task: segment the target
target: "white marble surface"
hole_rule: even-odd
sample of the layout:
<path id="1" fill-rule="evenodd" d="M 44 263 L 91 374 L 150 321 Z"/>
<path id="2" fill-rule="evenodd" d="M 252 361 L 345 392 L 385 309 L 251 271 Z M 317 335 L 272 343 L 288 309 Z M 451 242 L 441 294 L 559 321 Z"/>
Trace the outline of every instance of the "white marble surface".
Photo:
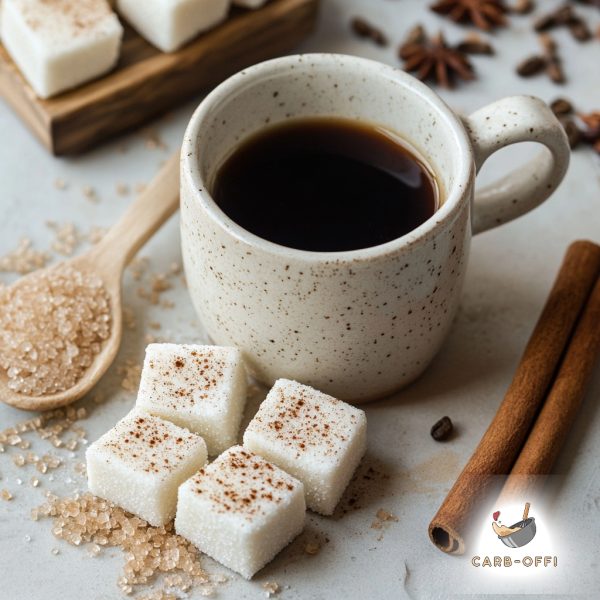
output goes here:
<path id="1" fill-rule="evenodd" d="M 541 524 L 550 524 L 529 553 L 559 555 L 559 568 L 527 572 L 522 578 L 503 571 L 487 574 L 470 566 L 470 552 L 462 559 L 441 554 L 427 539 L 427 525 L 491 419 L 504 393 L 569 242 L 582 237 L 600 241 L 600 159 L 584 148 L 575 153 L 565 182 L 548 202 L 528 216 L 474 239 L 462 308 L 444 348 L 425 375 L 412 386 L 387 400 L 368 406 L 369 448 L 366 463 L 390 475 L 359 496 L 361 508 L 340 518 L 323 518 L 309 514 L 307 536 L 329 537 L 317 557 L 304 554 L 302 539 L 287 549 L 250 583 L 228 573 L 228 581 L 217 588 L 217 598 L 261 598 L 265 581 L 279 582 L 281 598 L 394 598 L 506 597 L 523 594 L 596 597 L 600 580 L 598 547 L 600 540 L 600 411 L 596 401 L 600 393 L 600 367 L 597 371 L 583 407 L 556 468 L 557 491 Z M 12 250 L 23 235 L 31 238 L 38 249 L 48 248 L 53 237 L 45 221 L 75 222 L 84 233 L 93 225 L 110 226 L 131 199 L 116 194 L 117 183 L 133 185 L 148 181 L 162 160 L 177 148 L 195 101 L 153 125 L 169 149 L 149 149 L 140 131 L 78 158 L 60 159 L 50 157 L 4 104 L 0 104 L 0 255 Z M 120 551 L 110 550 L 95 558 L 52 537 L 50 521 L 31 522 L 28 511 L 43 501 L 43 492 L 51 488 L 61 495 L 85 489 L 85 480 L 75 474 L 72 467 L 83 455 L 83 446 L 72 458 L 66 450 L 55 451 L 67 462 L 35 490 L 27 483 L 35 471 L 12 465 L 13 447 L 0 456 L 0 486 L 14 493 L 12 502 L 0 502 L 0 599 L 5 600 L 80 599 L 106 600 L 121 597 L 116 585 L 122 564 Z M 550 101 L 561 93 L 576 100 L 581 111 L 600 108 L 598 81 L 600 41 L 579 45 L 564 31 L 556 32 L 570 82 L 562 89 L 542 77 L 523 81 L 514 74 L 513 65 L 537 47 L 526 17 L 513 17 L 513 26 L 492 36 L 498 57 L 473 59 L 481 78 L 443 95 L 454 108 L 466 113 L 502 96 L 529 92 Z M 395 64 L 394 46 L 416 21 L 443 28 L 451 42 L 460 39 L 464 30 L 427 12 L 425 2 L 405 0 L 324 0 L 318 31 L 302 46 L 301 51 L 333 51 L 359 54 Z M 94 409 L 83 424 L 91 441 L 112 425 L 133 403 L 135 395 L 122 389 L 118 365 L 128 358 L 141 362 L 147 332 L 171 341 L 204 341 L 204 335 L 181 283 L 163 295 L 175 302 L 175 309 L 154 308 L 137 296 L 138 283 L 128 274 L 125 279 L 125 300 L 136 313 L 137 330 L 127 331 L 118 361 L 98 387 L 109 400 Z M 151 271 L 163 271 L 180 258 L 177 216 L 140 253 L 151 260 Z M 361 13 L 383 26 L 395 44 L 385 50 L 357 40 L 348 32 L 348 18 Z M 531 147 L 502 152 L 485 167 L 481 180 L 497 177 L 531 153 Z M 457 423 L 458 436 L 442 446 L 429 438 L 429 426 L 446 413 Z M 385 508 L 399 517 L 382 532 L 370 527 L 378 508 Z M 3 405 L 0 409 L 0 429 L 29 416 Z M 581 8 L 595 29 L 600 21 L 599 11 Z M 92 185 L 100 200 L 95 204 L 86 199 L 81 190 Z M 206 567 L 211 573 L 227 572 L 206 558 Z M 57 177 L 69 183 L 66 190 L 55 189 Z M 39 454 L 48 450 L 47 444 L 33 443 Z M 149 329 L 152 321 L 161 321 L 161 330 Z M 494 545 L 489 552 L 503 554 L 501 546 Z M 11 275 L 0 274 L 0 281 L 11 282 Z"/>

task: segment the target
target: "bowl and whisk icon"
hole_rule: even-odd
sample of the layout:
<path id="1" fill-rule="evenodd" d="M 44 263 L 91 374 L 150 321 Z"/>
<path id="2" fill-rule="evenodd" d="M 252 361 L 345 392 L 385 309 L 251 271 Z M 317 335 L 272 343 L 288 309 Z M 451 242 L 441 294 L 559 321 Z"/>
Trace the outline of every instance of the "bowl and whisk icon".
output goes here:
<path id="1" fill-rule="evenodd" d="M 506 546 L 514 548 L 525 546 L 536 536 L 536 529 L 535 518 L 529 516 L 530 503 L 528 502 L 524 506 L 523 518 L 509 527 L 499 524 L 498 519 L 500 512 L 496 511 L 493 515 L 494 520 L 492 527 L 497 536 Z"/>

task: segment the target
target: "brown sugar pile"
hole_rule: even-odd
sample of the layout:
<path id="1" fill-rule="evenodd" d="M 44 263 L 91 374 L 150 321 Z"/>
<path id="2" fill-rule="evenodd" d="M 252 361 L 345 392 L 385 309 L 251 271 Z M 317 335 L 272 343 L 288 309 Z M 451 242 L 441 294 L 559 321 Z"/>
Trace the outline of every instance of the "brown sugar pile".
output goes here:
<path id="1" fill-rule="evenodd" d="M 165 586 L 187 592 L 194 586 L 201 585 L 200 592 L 203 596 L 213 591 L 208 576 L 199 563 L 199 552 L 193 545 L 174 533 L 172 523 L 159 527 L 150 526 L 147 522 L 102 499 L 88 493 L 64 499 L 53 496 L 48 502 L 32 511 L 32 519 L 37 520 L 42 517 L 53 517 L 52 533 L 76 547 L 86 543 L 88 552 L 92 557 L 100 554 L 103 548 L 118 547 L 124 551 L 126 560 L 123 575 L 117 580 L 122 593 L 131 594 L 136 588 L 154 583 L 157 575 L 164 575 L 163 582 Z"/>
<path id="2" fill-rule="evenodd" d="M 21 279 L 11 286 L 0 289 L 0 368 L 6 372 L 9 388 L 17 392 L 35 396 L 55 393 L 71 388 L 82 376 L 100 350 L 103 342 L 109 337 L 111 324 L 109 298 L 101 279 L 93 274 L 85 274 L 71 267 L 62 265 L 51 269 L 36 272 Z"/>

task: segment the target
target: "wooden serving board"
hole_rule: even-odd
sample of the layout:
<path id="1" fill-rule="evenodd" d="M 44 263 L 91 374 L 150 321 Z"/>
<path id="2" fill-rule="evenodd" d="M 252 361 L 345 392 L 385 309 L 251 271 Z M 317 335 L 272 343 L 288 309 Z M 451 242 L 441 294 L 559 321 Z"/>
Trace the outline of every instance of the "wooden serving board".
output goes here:
<path id="1" fill-rule="evenodd" d="M 177 52 L 166 54 L 157 50 L 126 25 L 121 56 L 117 67 L 111 73 L 71 91 L 47 100 L 38 99 L 3 47 L 0 44 L 0 94 L 50 151 L 56 155 L 74 154 L 90 148 L 118 133 L 134 128 L 221 81 L 235 72 L 257 62 L 288 52 L 312 31 L 315 24 L 319 0 L 272 0 L 263 7 L 253 11 L 234 8 L 228 20 L 215 29 L 204 34 Z"/>

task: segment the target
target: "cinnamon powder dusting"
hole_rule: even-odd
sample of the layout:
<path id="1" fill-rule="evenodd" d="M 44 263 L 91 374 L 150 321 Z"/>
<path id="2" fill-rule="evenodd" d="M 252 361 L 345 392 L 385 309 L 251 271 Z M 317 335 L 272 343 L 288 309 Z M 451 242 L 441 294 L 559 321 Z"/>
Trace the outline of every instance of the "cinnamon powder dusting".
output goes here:
<path id="1" fill-rule="evenodd" d="M 268 514 L 268 506 L 272 504 L 278 505 L 296 489 L 297 481 L 257 455 L 238 446 L 232 448 L 218 458 L 210 465 L 200 470 L 192 479 L 192 492 L 201 495 L 207 495 L 217 514 L 236 513 L 251 521 L 258 516 Z"/>

